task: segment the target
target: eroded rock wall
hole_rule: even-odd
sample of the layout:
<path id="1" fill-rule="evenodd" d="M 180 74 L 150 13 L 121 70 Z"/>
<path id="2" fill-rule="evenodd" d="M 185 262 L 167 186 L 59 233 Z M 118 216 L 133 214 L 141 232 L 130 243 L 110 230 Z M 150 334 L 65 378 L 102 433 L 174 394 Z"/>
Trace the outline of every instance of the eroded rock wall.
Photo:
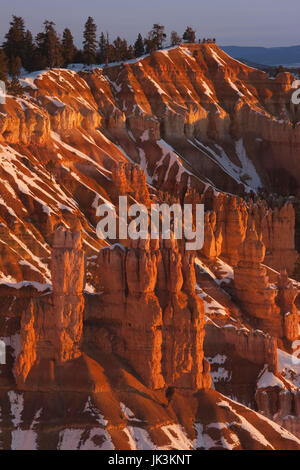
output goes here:
<path id="1" fill-rule="evenodd" d="M 146 241 L 132 242 L 130 249 L 118 246 L 101 250 L 99 257 L 100 280 L 104 291 L 88 314 L 88 319 L 102 321 L 104 325 L 110 322 L 107 339 L 101 346 L 106 351 L 112 351 L 124 357 L 149 387 L 156 388 L 171 386 L 193 389 L 209 387 L 210 380 L 203 353 L 204 325 L 204 313 L 203 302 L 195 295 L 195 277 L 193 256 L 186 253 L 181 255 L 174 240 L 166 240 L 161 245 L 158 240 Z"/>

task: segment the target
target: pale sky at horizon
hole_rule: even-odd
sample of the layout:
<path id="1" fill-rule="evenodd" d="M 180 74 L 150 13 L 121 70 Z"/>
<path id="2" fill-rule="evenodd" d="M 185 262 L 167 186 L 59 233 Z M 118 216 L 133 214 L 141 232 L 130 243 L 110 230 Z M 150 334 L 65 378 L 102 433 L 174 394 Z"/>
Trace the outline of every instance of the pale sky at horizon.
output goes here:
<path id="1" fill-rule="evenodd" d="M 131 44 L 135 39 L 140 31 L 144 37 L 156 21 L 165 25 L 168 35 L 173 29 L 182 34 L 186 26 L 190 25 L 195 29 L 198 37 L 216 37 L 219 45 L 263 46 L 268 47 L 296 45 L 300 44 L 300 0 L 228 0 L 153 0 L 145 2 L 134 0 L 111 0 L 107 1 L 99 0 L 52 0 L 48 1 L 36 0 L 14 0 L 6 1 L 0 0 L 0 42 L 2 42 L 7 31 L 12 14 L 25 17 L 26 27 L 32 31 L 34 37 L 42 28 L 42 24 L 45 19 L 52 20 L 56 23 L 56 28 L 60 35 L 65 27 L 69 27 L 73 33 L 77 47 L 81 46 L 83 26 L 88 16 L 92 16 L 98 26 L 97 33 L 99 37 L 101 31 L 108 31 L 112 40 L 118 35 L 126 38 Z"/>

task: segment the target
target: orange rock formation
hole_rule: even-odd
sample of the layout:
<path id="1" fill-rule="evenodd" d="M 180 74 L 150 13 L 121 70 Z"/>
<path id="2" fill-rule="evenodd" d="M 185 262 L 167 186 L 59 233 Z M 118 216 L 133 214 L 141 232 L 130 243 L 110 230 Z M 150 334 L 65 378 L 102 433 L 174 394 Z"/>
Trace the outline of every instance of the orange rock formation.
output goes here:
<path id="1" fill-rule="evenodd" d="M 262 240 L 262 235 L 258 236 L 253 222 L 248 228 L 245 240 L 240 246 L 239 254 L 240 258 L 238 265 L 234 270 L 234 281 L 236 294 L 242 306 L 249 315 L 257 319 L 257 323 L 260 327 L 274 336 L 280 338 L 287 338 L 290 342 L 298 338 L 298 313 L 294 303 L 295 298 L 298 292 L 289 282 L 287 274 L 283 274 L 279 277 L 278 286 L 269 283 L 266 268 L 262 266 L 265 256 L 265 246 Z"/>
<path id="2" fill-rule="evenodd" d="M 195 295 L 195 276 L 192 256 L 187 254 L 181 255 L 178 251 L 174 240 L 165 240 L 164 244 L 159 247 L 159 241 L 141 241 L 132 244 L 129 250 L 117 246 L 101 250 L 99 258 L 100 279 L 105 292 L 99 299 L 99 307 L 88 315 L 105 321 L 110 320 L 110 329 L 113 333 L 113 338 L 118 338 L 121 344 L 115 345 L 115 339 L 102 347 L 123 355 L 150 388 L 161 388 L 165 386 L 173 386 L 190 389 L 209 387 L 210 380 L 203 353 L 204 325 L 204 317 L 203 302 Z"/>
<path id="3" fill-rule="evenodd" d="M 20 387 L 26 386 L 26 382 L 31 370 L 35 365 L 35 387 L 39 387 L 39 381 L 51 383 L 54 379 L 54 363 L 63 363 L 81 356 L 80 345 L 82 339 L 83 317 L 84 304 L 83 291 L 85 280 L 85 265 L 80 232 L 67 231 L 61 226 L 55 231 L 52 255 L 52 264 L 51 268 L 52 276 L 53 293 L 43 298 L 31 301 L 29 308 L 23 312 L 21 323 L 21 341 L 22 349 L 15 366 L 16 381 Z"/>

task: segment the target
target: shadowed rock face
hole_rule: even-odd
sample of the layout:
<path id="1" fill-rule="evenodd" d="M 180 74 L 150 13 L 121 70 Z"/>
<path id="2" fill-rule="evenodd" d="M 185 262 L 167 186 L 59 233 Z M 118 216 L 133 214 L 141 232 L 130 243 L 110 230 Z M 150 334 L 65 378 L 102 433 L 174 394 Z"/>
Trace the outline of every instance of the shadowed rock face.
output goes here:
<path id="1" fill-rule="evenodd" d="M 255 229 L 254 222 L 248 228 L 244 242 L 240 246 L 240 261 L 234 271 L 234 280 L 237 297 L 246 311 L 249 315 L 258 319 L 260 327 L 274 336 L 280 338 L 285 338 L 291 341 L 297 340 L 299 334 L 298 329 L 298 311 L 294 303 L 298 290 L 294 288 L 288 279 L 287 274 L 283 274 L 279 277 L 278 286 L 275 286 L 269 283 L 266 269 L 262 266 L 265 256 L 265 247 L 262 240 L 262 234 L 259 238 Z"/>
<path id="2" fill-rule="evenodd" d="M 281 272 L 276 285 L 270 283 L 267 274 L 266 268 L 262 266 L 265 256 L 265 247 L 262 241 L 262 235 L 258 237 L 255 229 L 254 222 L 249 227 L 244 242 L 240 246 L 240 260 L 237 267 L 234 270 L 234 280 L 236 295 L 241 304 L 247 313 L 258 320 L 258 325 L 265 331 L 278 338 L 282 338 L 290 342 L 297 340 L 299 335 L 299 319 L 298 310 L 295 304 L 295 300 L 298 294 L 298 290 L 293 284 L 285 271 Z"/>

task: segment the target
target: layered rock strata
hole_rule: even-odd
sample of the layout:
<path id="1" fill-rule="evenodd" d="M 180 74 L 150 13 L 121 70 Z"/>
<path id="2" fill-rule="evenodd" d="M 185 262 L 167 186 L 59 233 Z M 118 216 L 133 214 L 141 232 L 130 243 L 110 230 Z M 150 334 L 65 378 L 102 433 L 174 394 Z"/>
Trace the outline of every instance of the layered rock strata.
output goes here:
<path id="1" fill-rule="evenodd" d="M 269 281 L 266 268 L 262 266 L 265 256 L 265 246 L 262 240 L 262 235 L 258 236 L 253 222 L 248 228 L 245 240 L 240 246 L 239 251 L 240 260 L 234 271 L 234 282 L 236 295 L 244 310 L 251 317 L 257 319 L 257 325 L 272 335 L 278 338 L 286 338 L 289 342 L 298 338 L 298 313 L 294 303 L 297 292 L 290 283 L 286 274 L 282 274 L 279 278 L 278 285 L 271 284 Z"/>
<path id="2" fill-rule="evenodd" d="M 158 388 L 173 386 L 183 388 L 195 389 L 209 386 L 210 382 L 208 367 L 204 360 L 203 350 L 204 328 L 204 313 L 203 302 L 195 295 L 195 276 L 192 255 L 186 253 L 181 256 L 174 240 L 166 240 L 160 244 L 159 240 L 145 241 L 141 240 L 133 243 L 129 250 L 119 245 L 101 250 L 99 256 L 99 267 L 103 293 L 99 298 L 99 305 L 94 307 L 89 315 L 90 320 L 95 317 L 108 327 L 109 334 L 105 336 L 111 338 L 101 345 L 105 351 L 112 351 L 124 357 L 149 387 Z"/>
<path id="3" fill-rule="evenodd" d="M 23 312 L 21 322 L 21 352 L 17 359 L 14 372 L 19 388 L 26 387 L 27 378 L 34 367 L 35 381 L 40 382 L 50 382 L 54 380 L 54 365 L 63 363 L 78 358 L 81 354 L 80 346 L 82 338 L 84 302 L 83 291 L 85 280 L 85 259 L 82 247 L 81 235 L 79 231 L 72 232 L 61 227 L 55 230 L 52 254 L 51 266 L 53 293 L 31 301 L 28 309 Z M 36 383 L 37 389 L 40 383 Z"/>

